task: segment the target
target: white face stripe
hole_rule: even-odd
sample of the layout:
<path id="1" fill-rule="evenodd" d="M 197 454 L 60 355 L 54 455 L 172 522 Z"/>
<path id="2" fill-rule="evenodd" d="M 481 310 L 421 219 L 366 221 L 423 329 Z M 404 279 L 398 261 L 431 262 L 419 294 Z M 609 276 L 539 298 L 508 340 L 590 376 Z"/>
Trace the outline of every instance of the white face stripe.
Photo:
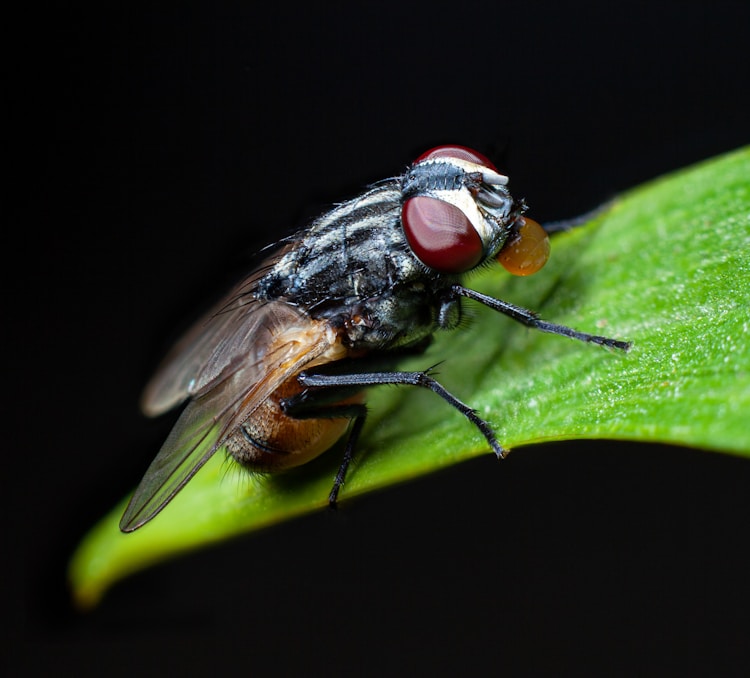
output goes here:
<path id="1" fill-rule="evenodd" d="M 430 196 L 453 205 L 461 210 L 471 222 L 480 237 L 480 238 L 486 250 L 494 238 L 496 229 L 491 226 L 480 212 L 474 197 L 468 189 L 463 188 L 459 190 L 446 190 L 430 191 Z"/>

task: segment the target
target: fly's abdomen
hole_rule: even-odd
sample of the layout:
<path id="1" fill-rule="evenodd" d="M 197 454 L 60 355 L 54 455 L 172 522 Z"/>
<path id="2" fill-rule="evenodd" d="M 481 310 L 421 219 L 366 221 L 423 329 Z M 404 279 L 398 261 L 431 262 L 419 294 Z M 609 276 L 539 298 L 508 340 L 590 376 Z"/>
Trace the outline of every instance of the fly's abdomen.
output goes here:
<path id="1" fill-rule="evenodd" d="M 280 402 L 300 393 L 302 389 L 295 377 L 288 380 L 257 408 L 251 417 L 247 420 L 227 439 L 225 446 L 230 455 L 240 464 L 254 471 L 277 471 L 305 464 L 329 449 L 344 435 L 351 420 L 349 417 L 331 418 L 312 418 L 298 419 L 284 413 Z M 340 403 L 361 402 L 362 396 L 356 396 Z"/>

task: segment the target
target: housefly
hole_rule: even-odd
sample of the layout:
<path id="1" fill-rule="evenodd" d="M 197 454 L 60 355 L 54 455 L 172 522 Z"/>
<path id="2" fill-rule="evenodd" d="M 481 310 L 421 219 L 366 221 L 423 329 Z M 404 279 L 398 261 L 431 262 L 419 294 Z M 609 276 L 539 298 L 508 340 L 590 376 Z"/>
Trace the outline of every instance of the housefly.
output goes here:
<path id="1" fill-rule="evenodd" d="M 145 413 L 154 417 L 187 400 L 188 404 L 130 500 L 119 527 L 127 533 L 137 529 L 157 515 L 221 447 L 242 466 L 255 471 L 274 472 L 304 464 L 333 446 L 348 430 L 348 440 L 328 500 L 335 504 L 366 418 L 362 390 L 375 385 L 398 384 L 427 388 L 458 410 L 479 430 L 499 459 L 505 455 L 489 424 L 432 378 L 430 371 L 412 372 L 395 371 L 392 365 L 400 354 L 424 350 L 435 331 L 454 328 L 460 323 L 462 298 L 472 299 L 535 329 L 626 351 L 630 344 L 543 321 L 533 312 L 463 287 L 462 275 L 495 258 L 517 276 L 534 273 L 544 265 L 550 252 L 546 230 L 525 215 L 525 203 L 513 199 L 507 188 L 508 181 L 484 155 L 462 146 L 440 146 L 424 153 L 401 175 L 379 182 L 357 197 L 338 205 L 288 240 L 241 283 L 176 345 L 147 387 L 142 404 Z"/>

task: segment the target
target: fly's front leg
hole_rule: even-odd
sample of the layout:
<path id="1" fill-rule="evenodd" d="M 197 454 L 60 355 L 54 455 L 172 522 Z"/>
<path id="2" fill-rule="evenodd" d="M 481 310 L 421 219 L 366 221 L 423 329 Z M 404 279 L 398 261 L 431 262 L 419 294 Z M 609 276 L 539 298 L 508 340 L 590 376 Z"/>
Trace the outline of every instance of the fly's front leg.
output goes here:
<path id="1" fill-rule="evenodd" d="M 631 346 L 630 342 L 618 340 L 612 338 L 581 332 L 569 327 L 541 320 L 536 313 L 508 302 L 485 295 L 457 284 L 451 287 L 453 294 L 471 299 L 485 305 L 494 310 L 499 312 L 528 327 L 545 332 L 564 336 L 584 342 L 622 350 L 627 352 Z"/>

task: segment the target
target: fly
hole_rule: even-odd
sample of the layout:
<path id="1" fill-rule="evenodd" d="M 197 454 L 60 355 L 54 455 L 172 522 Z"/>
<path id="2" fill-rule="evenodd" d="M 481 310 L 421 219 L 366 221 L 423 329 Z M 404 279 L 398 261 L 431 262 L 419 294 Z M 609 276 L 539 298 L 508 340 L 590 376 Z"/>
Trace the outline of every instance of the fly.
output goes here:
<path id="1" fill-rule="evenodd" d="M 550 254 L 547 233 L 538 223 L 524 216 L 525 203 L 513 199 L 507 188 L 508 179 L 482 154 L 462 146 L 440 146 L 424 153 L 402 175 L 377 183 L 359 196 L 335 207 L 290 239 L 255 270 L 177 344 L 148 385 L 141 404 L 146 415 L 156 416 L 188 400 L 188 404 L 137 488 L 120 522 L 121 531 L 132 532 L 156 516 L 222 446 L 243 468 L 270 473 L 299 466 L 325 452 L 349 431 L 344 454 L 328 500 L 335 504 L 367 415 L 362 391 L 378 384 L 400 384 L 427 388 L 464 415 L 478 429 L 499 459 L 506 455 L 489 424 L 436 381 L 428 372 L 395 372 L 393 364 L 400 354 L 423 351 L 437 330 L 453 329 L 460 323 L 462 297 L 479 302 L 531 328 L 625 351 L 631 344 L 544 321 L 533 312 L 462 286 L 461 275 L 495 258 L 515 275 L 529 275 L 541 269 Z"/>

